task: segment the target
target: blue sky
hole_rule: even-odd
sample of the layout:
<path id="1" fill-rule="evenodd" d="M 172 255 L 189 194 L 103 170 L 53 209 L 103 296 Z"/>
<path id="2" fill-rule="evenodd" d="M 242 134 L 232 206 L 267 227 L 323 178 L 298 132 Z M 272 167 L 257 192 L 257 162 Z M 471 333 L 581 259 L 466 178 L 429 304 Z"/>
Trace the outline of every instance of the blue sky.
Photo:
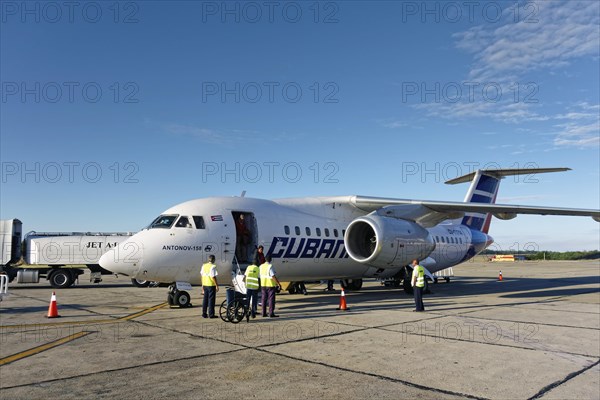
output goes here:
<path id="1" fill-rule="evenodd" d="M 1 218 L 21 218 L 25 231 L 136 231 L 169 206 L 189 199 L 217 195 L 238 195 L 245 189 L 248 196 L 266 198 L 352 194 L 421 199 L 462 200 L 468 185 L 447 186 L 443 181 L 477 167 L 568 166 L 574 171 L 551 175 L 504 180 L 497 202 L 598 209 L 600 201 L 599 77 L 600 7 L 598 2 L 410 2 L 159 2 L 82 2 L 70 9 L 62 2 L 5 2 L 0 7 L 0 156 L 2 163 Z M 598 249 L 600 240 L 599 225 L 588 218 L 522 216 L 510 221 L 493 220 L 491 231 L 499 248 L 533 248 L 556 250 Z"/>

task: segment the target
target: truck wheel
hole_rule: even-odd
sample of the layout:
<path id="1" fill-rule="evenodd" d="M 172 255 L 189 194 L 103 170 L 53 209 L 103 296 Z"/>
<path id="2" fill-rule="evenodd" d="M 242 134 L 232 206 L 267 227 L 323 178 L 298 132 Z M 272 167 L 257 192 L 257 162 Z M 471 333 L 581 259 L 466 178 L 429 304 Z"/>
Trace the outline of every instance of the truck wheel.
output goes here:
<path id="1" fill-rule="evenodd" d="M 67 288 L 71 286 L 74 282 L 74 278 L 71 272 L 67 270 L 63 269 L 58 269 L 50 274 L 49 279 L 51 286 L 55 288 Z"/>
<path id="2" fill-rule="evenodd" d="M 144 280 L 135 278 L 132 278 L 131 281 L 134 286 L 139 287 L 148 287 L 151 283 L 151 281 Z"/>
<path id="3" fill-rule="evenodd" d="M 192 305 L 190 303 L 191 299 L 189 293 L 185 291 L 179 291 L 175 294 L 174 299 L 174 304 L 179 306 L 180 308 L 189 307 Z"/>

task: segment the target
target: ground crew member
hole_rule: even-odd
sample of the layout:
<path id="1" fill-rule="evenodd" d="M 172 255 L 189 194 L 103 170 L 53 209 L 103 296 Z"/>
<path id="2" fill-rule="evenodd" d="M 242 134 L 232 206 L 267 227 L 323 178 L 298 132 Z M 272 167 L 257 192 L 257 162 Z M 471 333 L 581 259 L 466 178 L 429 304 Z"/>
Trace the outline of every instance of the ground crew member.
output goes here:
<path id="1" fill-rule="evenodd" d="M 418 264 L 418 259 L 413 259 L 412 264 L 413 270 L 411 284 L 413 288 L 415 305 L 416 309 L 413 311 L 420 312 L 425 311 L 423 302 L 422 297 L 425 284 L 425 272 L 424 267 Z"/>
<path id="2" fill-rule="evenodd" d="M 276 289 L 281 289 L 281 285 L 271 264 L 272 258 L 269 254 L 266 258 L 266 262 L 260 266 L 260 274 L 262 293 L 262 317 L 267 317 L 266 311 L 267 301 L 269 306 L 269 317 L 274 318 L 279 316 L 274 314 L 275 306 Z"/>
<path id="3" fill-rule="evenodd" d="M 255 257 L 252 264 L 246 268 L 245 274 L 244 281 L 246 285 L 247 295 L 247 307 L 250 311 L 252 318 L 256 317 L 257 308 L 258 300 L 258 292 L 260 285 L 259 277 L 260 275 L 260 269 L 258 265 L 258 258 Z"/>
<path id="4" fill-rule="evenodd" d="M 203 295 L 202 316 L 204 318 L 218 318 L 215 314 L 215 305 L 216 293 L 219 289 L 216 276 L 218 275 L 215 263 L 215 255 L 209 255 L 208 262 L 204 264 L 201 269 L 202 291 Z"/>

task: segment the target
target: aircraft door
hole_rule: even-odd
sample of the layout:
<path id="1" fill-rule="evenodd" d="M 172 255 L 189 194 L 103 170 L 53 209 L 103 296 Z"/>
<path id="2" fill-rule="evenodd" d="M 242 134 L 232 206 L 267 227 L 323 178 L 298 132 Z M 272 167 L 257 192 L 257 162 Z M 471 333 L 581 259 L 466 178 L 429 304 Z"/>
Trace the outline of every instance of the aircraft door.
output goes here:
<path id="1" fill-rule="evenodd" d="M 241 211 L 231 211 L 235 222 L 235 230 L 236 234 L 235 241 L 235 255 L 238 263 L 247 265 L 252 262 L 252 258 L 258 245 L 258 228 L 256 219 L 254 213 Z"/>

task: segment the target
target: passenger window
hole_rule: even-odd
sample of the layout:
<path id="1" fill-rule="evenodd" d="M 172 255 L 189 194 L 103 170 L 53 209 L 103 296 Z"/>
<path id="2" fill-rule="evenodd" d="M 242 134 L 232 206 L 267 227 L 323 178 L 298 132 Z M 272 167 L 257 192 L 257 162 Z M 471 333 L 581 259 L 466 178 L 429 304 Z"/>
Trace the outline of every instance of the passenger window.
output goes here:
<path id="1" fill-rule="evenodd" d="M 205 226 L 204 221 L 202 216 L 193 216 L 194 223 L 196 227 L 196 229 L 205 229 Z"/>
<path id="2" fill-rule="evenodd" d="M 337 229 L 334 229 L 333 232 L 335 237 L 337 238 L 338 237 L 338 233 L 339 233 Z"/>
<path id="3" fill-rule="evenodd" d="M 435 236 L 435 241 L 438 242 L 439 242 L 439 237 L 437 236 Z"/>
<path id="4" fill-rule="evenodd" d="M 345 237 L 345 229 L 343 229 L 342 232 L 342 237 Z"/>
<path id="5" fill-rule="evenodd" d="M 308 236 L 312 235 L 311 234 L 310 228 L 308 227 L 305 228 L 306 234 Z"/>
<path id="6" fill-rule="evenodd" d="M 284 231 L 286 235 L 289 235 L 290 234 L 290 230 L 289 226 L 285 225 L 287 226 L 284 226 Z"/>
<path id="7" fill-rule="evenodd" d="M 326 237 L 329 237 L 330 235 L 329 229 L 327 228 L 325 228 L 324 231 Z"/>
<path id="8" fill-rule="evenodd" d="M 300 228 L 297 226 L 295 226 L 295 231 L 296 235 L 300 235 L 301 233 Z"/>
<path id="9" fill-rule="evenodd" d="M 316 234 L 319 238 L 321 236 L 321 232 L 320 228 L 316 228 Z"/>
<path id="10" fill-rule="evenodd" d="M 462 238 L 459 238 L 459 239 L 460 244 L 464 244 L 462 242 Z"/>
<path id="11" fill-rule="evenodd" d="M 445 243 L 445 240 L 443 236 L 441 238 L 442 243 Z"/>
<path id="12" fill-rule="evenodd" d="M 183 216 L 181 217 L 180 217 L 175 226 L 179 228 L 183 227 L 186 228 L 191 224 L 189 224 L 189 220 L 187 217 Z"/>

